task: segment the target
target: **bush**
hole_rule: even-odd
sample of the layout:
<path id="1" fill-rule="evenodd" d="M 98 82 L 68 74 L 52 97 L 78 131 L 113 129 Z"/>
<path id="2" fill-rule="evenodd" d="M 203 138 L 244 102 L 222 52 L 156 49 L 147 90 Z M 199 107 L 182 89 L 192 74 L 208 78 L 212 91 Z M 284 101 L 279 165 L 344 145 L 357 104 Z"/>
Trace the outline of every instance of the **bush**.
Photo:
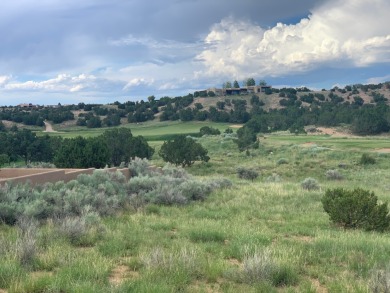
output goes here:
<path id="1" fill-rule="evenodd" d="M 281 176 L 275 173 L 273 173 L 273 174 L 269 176 L 266 178 L 266 182 L 281 182 L 282 180 Z"/>
<path id="2" fill-rule="evenodd" d="M 362 166 L 363 165 L 375 164 L 376 162 L 375 158 L 374 158 L 368 154 L 367 153 L 363 153 L 361 157 L 359 162 Z"/>
<path id="3" fill-rule="evenodd" d="M 255 179 L 259 176 L 259 173 L 256 171 L 255 170 L 241 167 L 237 169 L 237 173 L 239 178 L 241 179 L 245 179 L 253 181 Z"/>
<path id="4" fill-rule="evenodd" d="M 36 236 L 38 227 L 36 222 L 31 219 L 21 218 L 18 222 L 19 229 L 20 229 L 18 237 L 16 244 L 16 248 L 17 256 L 19 261 L 22 266 L 32 266 L 36 258 L 37 253 Z"/>
<path id="5" fill-rule="evenodd" d="M 388 266 L 384 269 L 377 269 L 373 271 L 372 270 L 371 277 L 369 282 L 369 286 L 371 290 L 371 292 L 376 293 L 389 293 L 390 291 L 390 267 Z"/>
<path id="6" fill-rule="evenodd" d="M 326 178 L 329 180 L 341 180 L 343 179 L 343 175 L 337 170 L 327 170 L 325 174 Z"/>
<path id="7" fill-rule="evenodd" d="M 204 127 L 200 128 L 200 136 L 207 135 L 218 135 L 222 133 L 217 129 L 212 127 L 206 126 L 202 126 Z"/>
<path id="8" fill-rule="evenodd" d="M 280 158 L 279 160 L 278 158 L 277 165 L 288 164 L 289 163 L 287 159 L 285 158 Z"/>
<path id="9" fill-rule="evenodd" d="M 359 229 L 363 229 L 367 231 L 377 231 L 382 232 L 388 229 L 390 224 L 390 218 L 387 203 L 377 204 L 377 197 L 372 192 L 358 188 L 353 190 L 347 190 L 340 188 L 331 190 L 327 190 L 324 197 L 322 199 L 323 208 L 329 215 L 331 221 L 340 226 L 346 228 Z"/>
<path id="10" fill-rule="evenodd" d="M 320 187 L 318 181 L 316 179 L 308 177 L 309 178 L 305 178 L 301 183 L 301 185 L 302 189 L 307 190 L 316 190 L 320 189 Z"/>

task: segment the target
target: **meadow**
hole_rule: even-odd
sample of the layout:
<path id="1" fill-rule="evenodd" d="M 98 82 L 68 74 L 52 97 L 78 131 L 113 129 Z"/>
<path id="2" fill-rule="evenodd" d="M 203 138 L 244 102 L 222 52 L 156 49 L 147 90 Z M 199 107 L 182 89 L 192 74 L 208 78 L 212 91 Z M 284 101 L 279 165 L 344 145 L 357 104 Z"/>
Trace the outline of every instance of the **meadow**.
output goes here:
<path id="1" fill-rule="evenodd" d="M 390 154 L 384 149 L 390 146 L 388 137 L 341 138 L 324 135 L 292 135 L 285 133 L 275 133 L 260 137 L 260 148 L 250 151 L 249 155 L 239 151 L 231 135 L 223 135 L 194 138 L 209 150 L 210 162 L 197 163 L 185 170 L 201 182 L 223 176 L 233 183 L 231 188 L 214 190 L 206 199 L 185 205 L 171 205 L 149 204 L 135 208 L 126 208 L 117 214 L 100 218 L 98 227 L 81 242 L 75 242 L 58 235 L 52 221 L 43 222 L 37 227 L 34 245 L 35 258 L 27 264 L 20 259 L 20 243 L 26 236 L 22 228 L 0 224 L 0 292 L 375 292 L 375 285 L 389 284 L 390 237 L 388 232 L 382 233 L 343 229 L 331 223 L 321 204 L 325 189 L 339 187 L 350 189 L 359 187 L 373 191 L 381 201 L 390 201 Z M 164 164 L 157 154 L 163 138 L 176 133 L 196 133 L 203 124 L 193 123 L 140 124 L 131 128 L 134 135 L 143 134 L 157 150 L 150 162 L 160 167 Z M 237 167 L 255 170 L 260 176 L 252 181 L 237 178 Z M 319 190 L 304 190 L 300 184 L 307 177 L 317 179 Z M 375 159 L 375 164 L 363 165 L 360 161 L 363 152 Z M 328 170 L 337 170 L 343 179 L 336 180 L 327 176 Z M 76 130 L 65 135 L 96 135 L 94 131 L 80 132 Z M 208 125 L 224 130 L 230 125 L 220 124 Z"/>

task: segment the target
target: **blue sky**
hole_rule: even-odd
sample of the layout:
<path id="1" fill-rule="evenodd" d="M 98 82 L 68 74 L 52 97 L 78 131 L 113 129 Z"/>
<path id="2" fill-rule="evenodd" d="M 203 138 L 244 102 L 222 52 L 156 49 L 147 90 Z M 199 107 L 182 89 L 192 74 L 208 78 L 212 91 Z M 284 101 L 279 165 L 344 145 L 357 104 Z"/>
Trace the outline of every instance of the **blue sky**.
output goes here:
<path id="1" fill-rule="evenodd" d="M 151 0 L 147 1 L 133 0 L 2 0 L 0 6 L 0 105 L 14 105 L 26 102 L 40 104 L 101 103 L 145 99 L 151 94 L 157 97 L 181 95 L 215 86 L 221 86 L 223 82 L 237 80 L 241 82 L 249 77 L 265 81 L 274 86 L 305 86 L 318 89 L 357 83 L 376 83 L 390 80 L 390 1 L 386 0 L 213 0 Z"/>

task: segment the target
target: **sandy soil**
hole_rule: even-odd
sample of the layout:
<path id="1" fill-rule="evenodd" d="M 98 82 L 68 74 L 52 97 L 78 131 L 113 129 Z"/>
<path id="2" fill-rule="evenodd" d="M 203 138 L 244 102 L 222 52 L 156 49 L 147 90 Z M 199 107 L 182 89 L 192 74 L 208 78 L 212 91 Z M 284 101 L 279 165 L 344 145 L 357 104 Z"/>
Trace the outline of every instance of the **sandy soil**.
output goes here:
<path id="1" fill-rule="evenodd" d="M 350 133 L 345 131 L 341 131 L 334 128 L 318 127 L 317 126 L 317 130 L 320 131 L 321 134 L 325 134 L 330 135 L 334 137 L 358 137 L 356 136 L 355 136 Z"/>
<path id="2" fill-rule="evenodd" d="M 45 127 L 45 131 L 43 132 L 58 132 L 56 131 L 55 131 L 50 123 L 46 121 L 44 121 Z"/>

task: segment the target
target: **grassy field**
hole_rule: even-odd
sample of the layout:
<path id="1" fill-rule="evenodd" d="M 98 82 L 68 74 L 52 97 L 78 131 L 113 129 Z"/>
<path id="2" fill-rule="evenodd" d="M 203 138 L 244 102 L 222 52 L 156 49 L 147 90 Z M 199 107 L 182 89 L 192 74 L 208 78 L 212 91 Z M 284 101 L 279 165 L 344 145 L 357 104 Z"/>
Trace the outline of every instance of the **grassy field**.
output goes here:
<path id="1" fill-rule="evenodd" d="M 134 136 L 142 135 L 148 140 L 154 141 L 163 140 L 177 134 L 189 134 L 187 135 L 198 133 L 200 128 L 204 126 L 208 126 L 216 128 L 223 132 L 227 128 L 231 127 L 232 124 L 225 123 L 203 122 L 184 122 L 176 121 L 178 122 L 170 121 L 166 122 L 150 121 L 149 122 L 134 124 L 129 124 L 123 125 L 123 127 L 130 128 Z M 59 131 L 54 133 L 49 133 L 49 135 L 56 136 L 60 136 L 66 138 L 72 138 L 77 136 L 90 137 L 94 137 L 102 134 L 105 130 L 109 130 L 111 128 L 103 128 L 91 129 L 84 127 L 68 127 L 64 128 L 54 128 Z"/>
<path id="2" fill-rule="evenodd" d="M 101 234 L 88 245 L 77 245 L 57 236 L 52 222 L 43 223 L 37 234 L 37 258 L 29 268 L 22 265 L 16 256 L 18 252 L 14 250 L 3 252 L 1 243 L 18 243 L 21 237 L 18 228 L 0 225 L 0 286 L 5 292 L 371 292 L 370 284 L 382 282 L 371 277 L 383 269 L 389 283 L 390 233 L 365 232 L 357 230 L 344 230 L 330 223 L 327 214 L 323 211 L 321 200 L 326 189 L 340 187 L 351 189 L 359 187 L 374 191 L 381 201 L 390 201 L 390 154 L 375 151 L 390 146 L 389 139 L 380 137 L 362 138 L 336 138 L 322 135 L 300 135 L 273 134 L 260 139 L 261 147 L 248 155 L 239 152 L 232 138 L 228 136 L 217 136 L 197 138 L 209 151 L 211 161 L 194 165 L 186 170 L 203 181 L 216 176 L 224 176 L 233 182 L 233 188 L 215 191 L 204 201 L 182 206 L 147 205 L 136 210 L 128 209 L 115 216 L 103 218 L 100 224 Z M 203 124 L 166 123 L 161 125 L 145 124 L 132 127 L 133 134 L 151 138 L 163 135 L 197 132 Z M 238 167 L 250 168 L 261 174 L 253 182 L 237 178 L 236 171 Z M 308 177 L 317 179 L 320 189 L 311 191 L 303 190 L 300 182 Z M 363 153 L 367 153 L 377 162 L 372 165 L 361 165 L 359 161 Z M 343 176 L 343 180 L 328 180 L 326 171 L 335 169 Z M 162 167 L 163 161 L 155 154 L 151 162 Z M 228 125 L 206 124 L 224 130 Z M 158 151 L 161 140 L 152 142 Z M 70 131 L 69 138 L 76 134 Z"/>

